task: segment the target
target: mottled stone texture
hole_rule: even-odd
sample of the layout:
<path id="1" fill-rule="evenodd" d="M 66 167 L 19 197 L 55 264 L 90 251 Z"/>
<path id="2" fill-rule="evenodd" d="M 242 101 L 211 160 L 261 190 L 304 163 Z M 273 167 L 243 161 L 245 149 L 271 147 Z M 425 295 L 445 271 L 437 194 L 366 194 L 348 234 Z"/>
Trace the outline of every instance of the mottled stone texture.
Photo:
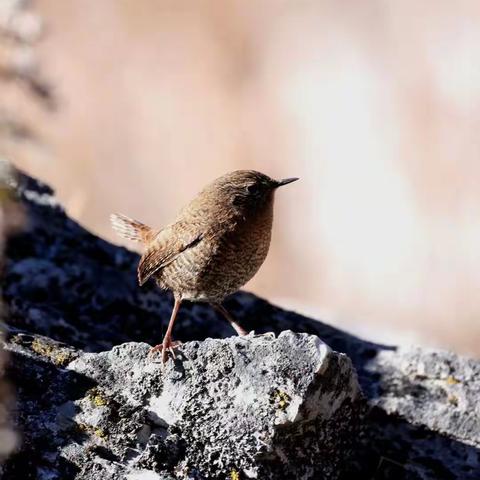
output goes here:
<path id="1" fill-rule="evenodd" d="M 93 444 L 107 446 L 111 454 L 123 462 L 128 458 L 128 472 L 134 472 L 142 469 L 176 471 L 180 477 L 221 478 L 238 475 L 243 478 L 335 478 L 340 462 L 349 456 L 352 436 L 356 434 L 360 409 L 359 388 L 348 357 L 334 353 L 315 336 L 284 332 L 276 339 L 272 335 L 186 343 L 177 361 L 169 363 L 162 375 L 162 366 L 147 359 L 148 345 L 138 343 L 123 344 L 106 353 L 83 355 L 69 365 L 68 369 L 95 381 L 95 390 L 76 403 L 73 421 L 97 432 L 91 440 L 60 454 L 79 467 L 86 452 Z M 125 409 L 121 416 L 116 410 L 117 406 Z"/>
<path id="2" fill-rule="evenodd" d="M 188 304 L 181 309 L 174 336 L 186 342 L 178 359 L 163 372 L 159 364 L 145 360 L 148 345 L 160 341 L 171 307 L 171 297 L 149 285 L 140 290 L 136 283 L 135 268 L 138 256 L 95 237 L 67 217 L 46 186 L 25 176 L 12 184 L 28 212 L 29 228 L 8 244 L 3 289 L 9 312 L 10 380 L 15 383 L 18 401 L 16 421 L 23 434 L 22 448 L 5 463 L 3 479 L 110 478 L 151 479 L 206 478 L 256 478 L 429 479 L 480 479 L 479 442 L 479 362 L 443 352 L 399 349 L 364 341 L 317 321 L 275 307 L 244 291 L 228 299 L 227 306 L 247 330 L 255 330 L 256 336 L 245 338 L 232 337 L 230 327 L 207 306 Z M 329 349 L 317 337 L 352 360 L 370 409 L 359 430 L 361 404 L 348 358 Z M 283 330 L 308 333 L 299 336 Z M 354 440 L 359 442 L 349 457 Z"/>
<path id="3" fill-rule="evenodd" d="M 303 478 L 338 478 L 342 462 L 351 457 L 364 408 L 355 374 L 348 356 L 334 352 L 315 336 L 284 331 L 277 338 L 272 334 L 190 342 L 179 348 L 177 360 L 163 365 L 148 358 L 149 345 L 142 343 L 125 343 L 103 353 L 85 353 L 68 349 L 43 337 L 29 338 L 17 333 L 8 347 L 16 358 L 23 358 L 23 368 L 42 375 L 47 383 L 43 398 L 37 399 L 38 392 L 30 392 L 20 414 L 28 415 L 28 423 L 36 428 L 28 434 L 28 445 L 34 446 L 21 462 L 10 461 L 6 471 L 18 477 L 31 474 L 40 479 L 87 478 L 115 479 L 147 472 L 183 478 Z"/>

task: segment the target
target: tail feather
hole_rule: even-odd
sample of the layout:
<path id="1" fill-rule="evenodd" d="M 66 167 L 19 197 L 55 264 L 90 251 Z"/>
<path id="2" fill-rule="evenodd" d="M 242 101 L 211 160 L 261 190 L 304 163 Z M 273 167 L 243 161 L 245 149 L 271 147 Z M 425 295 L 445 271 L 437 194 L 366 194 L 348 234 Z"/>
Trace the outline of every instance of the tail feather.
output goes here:
<path id="1" fill-rule="evenodd" d="M 129 240 L 146 243 L 153 237 L 153 230 L 146 225 L 121 214 L 111 214 L 110 219 L 113 229 L 122 237 Z"/>

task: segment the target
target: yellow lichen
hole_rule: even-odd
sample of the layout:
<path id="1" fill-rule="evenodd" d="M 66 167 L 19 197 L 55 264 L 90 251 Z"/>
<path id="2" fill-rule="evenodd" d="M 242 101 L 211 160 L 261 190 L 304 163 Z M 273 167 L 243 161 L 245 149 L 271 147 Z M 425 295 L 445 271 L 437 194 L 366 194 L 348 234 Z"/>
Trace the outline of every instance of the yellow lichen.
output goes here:
<path id="1" fill-rule="evenodd" d="M 100 428 L 96 428 L 93 433 L 97 436 L 103 439 L 104 438 L 108 437 L 107 436 L 104 430 Z"/>
<path id="2" fill-rule="evenodd" d="M 41 341 L 40 339 L 36 338 L 31 344 L 31 349 L 36 353 L 47 358 L 52 361 L 55 365 L 60 366 L 64 366 L 68 364 L 73 358 L 71 353 L 67 350 L 62 349 L 50 344 Z"/>
<path id="3" fill-rule="evenodd" d="M 109 400 L 96 388 L 93 388 L 87 392 L 87 397 L 91 402 L 94 405 L 98 407 L 105 406 L 109 404 Z"/>
<path id="4" fill-rule="evenodd" d="M 291 398 L 290 397 L 286 392 L 279 390 L 275 390 L 272 394 L 271 398 L 273 402 L 277 408 L 283 411 L 289 406 Z"/>
<path id="5" fill-rule="evenodd" d="M 233 480 L 240 480 L 240 475 L 238 471 L 234 469 L 232 469 L 230 473 L 230 479 Z"/>
<path id="6" fill-rule="evenodd" d="M 99 395 L 95 395 L 92 399 L 92 403 L 97 406 L 103 406 L 107 405 L 108 401 L 106 399 Z"/>
<path id="7" fill-rule="evenodd" d="M 72 359 L 72 355 L 67 351 L 61 351 L 57 352 L 53 359 L 52 359 L 56 365 L 61 366 L 66 366 Z"/>
<path id="8" fill-rule="evenodd" d="M 446 379 L 446 383 L 450 385 L 452 385 L 459 384 L 460 382 L 459 380 L 452 376 L 450 376 Z"/>
<path id="9" fill-rule="evenodd" d="M 83 433 L 93 434 L 102 439 L 105 439 L 107 436 L 106 432 L 102 429 L 98 427 L 94 427 L 83 423 L 77 423 L 76 425 L 78 430 Z"/>
<path id="10" fill-rule="evenodd" d="M 50 357 L 52 353 L 52 347 L 49 345 L 42 342 L 38 339 L 34 339 L 31 345 L 32 350 L 40 355 Z"/>

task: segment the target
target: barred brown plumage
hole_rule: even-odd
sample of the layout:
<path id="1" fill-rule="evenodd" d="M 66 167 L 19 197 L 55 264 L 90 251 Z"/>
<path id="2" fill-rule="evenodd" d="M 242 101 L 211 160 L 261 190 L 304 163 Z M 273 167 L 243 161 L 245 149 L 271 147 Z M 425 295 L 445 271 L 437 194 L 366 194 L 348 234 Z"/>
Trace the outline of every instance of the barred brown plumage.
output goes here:
<path id="1" fill-rule="evenodd" d="M 141 286 L 152 277 L 160 287 L 174 292 L 175 304 L 163 343 L 152 348 L 151 352 L 162 351 L 162 361 L 166 362 L 169 350 L 174 356 L 173 349 L 177 344 L 171 340 L 172 328 L 182 300 L 208 302 L 228 320 L 239 334 L 246 333 L 220 304 L 226 296 L 236 291 L 254 276 L 266 258 L 269 249 L 273 217 L 274 192 L 279 187 L 298 180 L 294 178 L 277 181 L 259 172 L 251 170 L 239 170 L 227 174 L 217 179 L 200 192 L 180 213 L 173 223 L 160 230 L 156 230 L 122 215 L 115 214 L 111 216 L 113 228 L 123 237 L 145 243 L 145 250 L 138 267 L 138 278 Z"/>

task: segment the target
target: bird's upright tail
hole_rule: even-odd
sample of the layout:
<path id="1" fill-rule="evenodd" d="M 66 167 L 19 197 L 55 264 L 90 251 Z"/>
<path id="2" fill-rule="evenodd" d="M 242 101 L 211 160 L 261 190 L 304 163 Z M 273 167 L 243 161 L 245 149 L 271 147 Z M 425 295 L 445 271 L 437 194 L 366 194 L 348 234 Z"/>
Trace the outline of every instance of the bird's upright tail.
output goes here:
<path id="1" fill-rule="evenodd" d="M 142 223 L 120 214 L 111 214 L 110 219 L 113 228 L 120 236 L 129 240 L 140 242 L 147 243 L 153 238 L 154 232 L 152 228 Z"/>

